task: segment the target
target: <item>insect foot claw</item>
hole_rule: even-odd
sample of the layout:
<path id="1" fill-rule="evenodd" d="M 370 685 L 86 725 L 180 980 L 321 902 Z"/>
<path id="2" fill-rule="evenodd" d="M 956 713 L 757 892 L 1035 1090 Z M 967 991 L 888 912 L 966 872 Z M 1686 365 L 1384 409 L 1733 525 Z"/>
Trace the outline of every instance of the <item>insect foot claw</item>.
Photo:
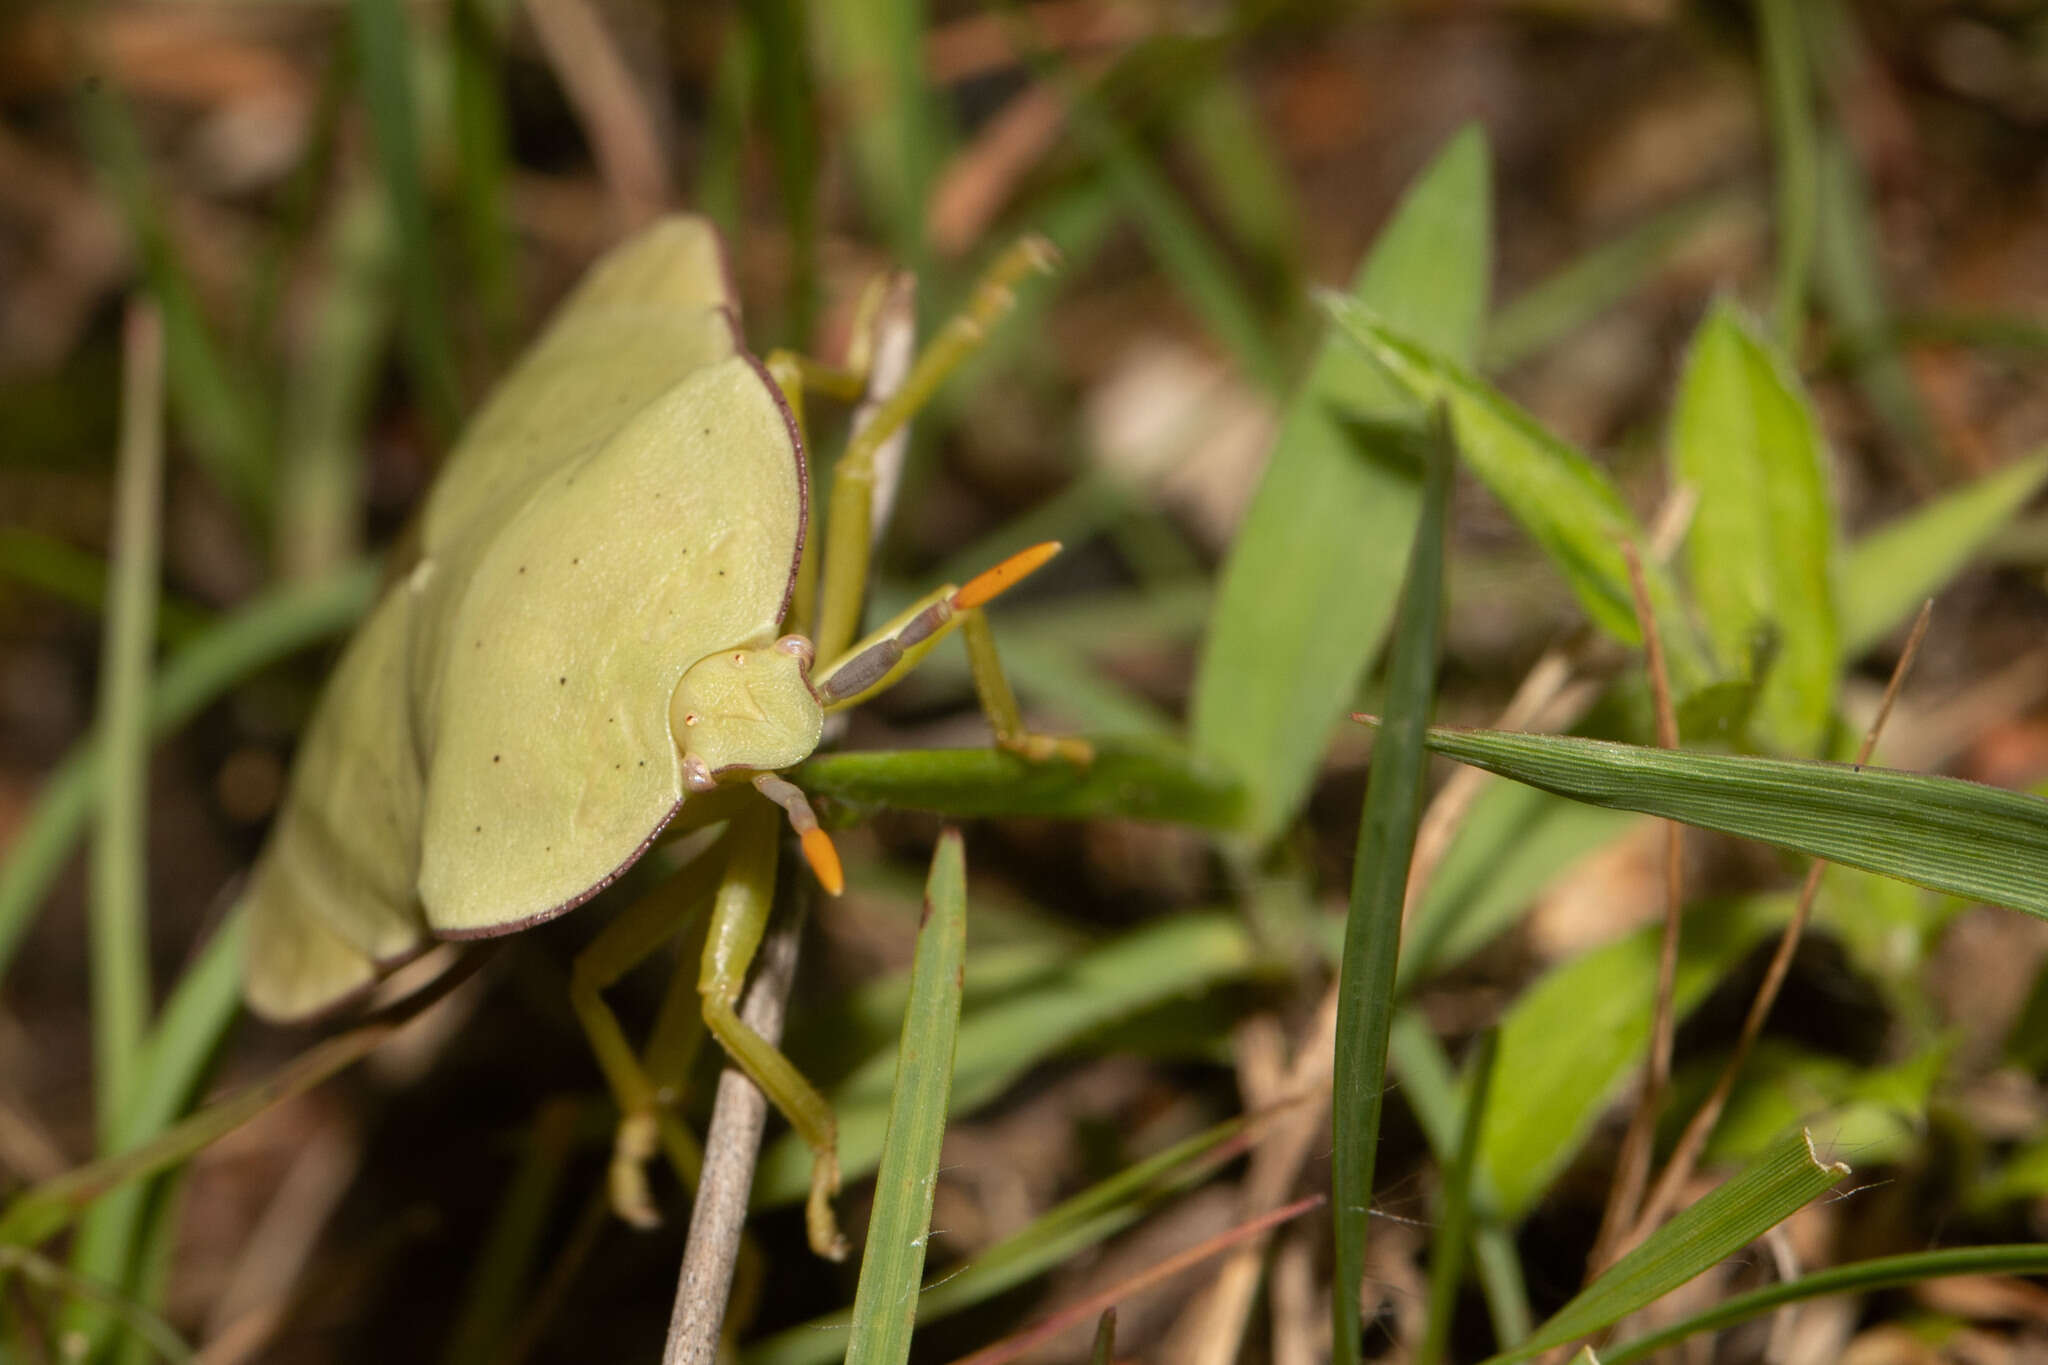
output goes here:
<path id="1" fill-rule="evenodd" d="M 997 742 L 1000 747 L 1031 762 L 1038 763 L 1060 760 L 1078 767 L 1085 767 L 1093 763 L 1094 753 L 1092 745 L 1083 739 L 1026 732 L 1022 734 L 998 737 Z"/>
<path id="2" fill-rule="evenodd" d="M 833 1262 L 844 1261 L 850 1245 L 837 1224 L 831 1201 L 840 1189 L 840 1174 L 836 1151 L 818 1153 L 814 1160 L 810 1189 L 806 1207 L 806 1229 L 811 1248 L 818 1255 Z"/>
<path id="3" fill-rule="evenodd" d="M 627 1114 L 621 1121 L 616 1132 L 613 1157 L 608 1172 L 608 1190 L 613 1211 L 624 1221 L 639 1229 L 649 1230 L 660 1226 L 662 1219 L 653 1201 L 646 1173 L 646 1164 L 655 1153 L 658 1139 L 657 1121 L 651 1112 Z"/>

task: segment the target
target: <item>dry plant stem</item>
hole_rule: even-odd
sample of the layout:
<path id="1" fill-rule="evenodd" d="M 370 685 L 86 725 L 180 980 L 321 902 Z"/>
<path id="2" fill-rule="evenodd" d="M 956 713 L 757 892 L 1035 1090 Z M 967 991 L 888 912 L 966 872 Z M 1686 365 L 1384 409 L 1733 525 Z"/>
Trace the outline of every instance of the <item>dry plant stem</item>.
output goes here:
<path id="1" fill-rule="evenodd" d="M 1656 1115 L 1668 1082 L 1675 1025 L 1675 981 L 1682 917 L 1682 826 L 1667 821 L 1665 851 L 1666 893 L 1650 1049 L 1643 1084 L 1617 1158 L 1617 1168 L 1600 1230 L 1588 1262 L 1589 1278 L 1610 1264 L 1625 1241 L 1624 1233 L 1635 1224 L 1650 1165 Z M 1644 637 L 1660 746 L 1676 750 L 1679 738 L 1665 659 L 1638 553 L 1633 543 L 1622 547 L 1629 574 L 1637 621 Z"/>
<path id="2" fill-rule="evenodd" d="M 720 1074 L 713 1114 L 706 1134 L 704 1163 L 692 1213 L 662 1365 L 711 1365 L 716 1358 L 767 1111 L 767 1099 L 741 1071 L 729 1064 Z M 794 892 L 779 924 L 772 928 L 759 949 L 754 977 L 741 1004 L 740 1018 L 771 1046 L 779 1044 L 785 1017 L 785 1006 L 794 977 L 805 898 Z"/>
<path id="3" fill-rule="evenodd" d="M 618 216 L 617 231 L 627 233 L 651 221 L 672 198 L 662 138 L 651 107 L 594 6 L 587 0 L 530 0 L 524 8 L 593 149 Z"/>
<path id="4" fill-rule="evenodd" d="M 1688 1181 L 1727 1102 L 1737 1078 L 1776 1000 L 1808 920 L 1826 864 L 1818 859 L 1809 868 L 1790 920 L 1786 925 L 1730 1055 L 1709 1096 L 1689 1120 L 1663 1172 L 1618 1253 L 1646 1237 L 1669 1212 L 1681 1188 Z M 1930 623 L 1932 602 L 1925 603 L 1902 650 L 1877 710 L 1853 760 L 1858 766 L 1868 762 Z"/>
<path id="5" fill-rule="evenodd" d="M 1318 1300 L 1315 1270 L 1315 1247 L 1298 1227 L 1283 1235 L 1273 1261 L 1270 1306 L 1273 1365 L 1314 1365 L 1328 1357 L 1330 1313 Z"/>
<path id="6" fill-rule="evenodd" d="M 1063 1308 L 1033 1326 L 955 1361 L 952 1365 L 1000 1365 L 1018 1359 L 1073 1324 L 1093 1318 L 1119 1302 L 1140 1293 L 1188 1269 L 1207 1258 L 1250 1239 L 1263 1239 L 1263 1234 L 1326 1202 L 1317 1194 L 1272 1211 L 1191 1247 L 1091 1296 Z"/>

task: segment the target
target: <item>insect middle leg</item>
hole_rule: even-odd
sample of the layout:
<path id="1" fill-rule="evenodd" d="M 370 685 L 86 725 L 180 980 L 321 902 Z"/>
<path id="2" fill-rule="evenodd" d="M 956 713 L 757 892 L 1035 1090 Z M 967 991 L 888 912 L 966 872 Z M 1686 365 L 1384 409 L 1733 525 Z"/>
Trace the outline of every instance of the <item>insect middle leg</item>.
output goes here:
<path id="1" fill-rule="evenodd" d="M 569 990 L 574 1009 L 621 1113 L 608 1180 L 612 1206 L 622 1219 L 644 1228 L 660 1222 L 647 1185 L 645 1164 L 658 1150 L 667 1156 L 680 1181 L 693 1188 L 701 1165 L 701 1151 L 674 1111 L 687 1055 L 678 1060 L 674 1041 L 664 1053 L 650 1047 L 650 1065 L 644 1065 L 627 1039 L 617 1017 L 603 997 L 603 991 L 685 929 L 700 922 L 713 901 L 729 840 L 721 840 L 624 910 L 574 959 Z M 663 1026 L 657 1024 L 656 1041 L 662 1042 Z"/>
<path id="2" fill-rule="evenodd" d="M 774 807 L 764 801 L 736 816 L 729 835 L 733 850 L 717 894 L 703 956 L 699 982 L 704 1023 L 735 1063 L 749 1076 L 813 1152 L 813 1168 L 806 1210 L 806 1228 L 812 1250 L 832 1260 L 844 1259 L 848 1243 L 837 1227 L 831 1202 L 840 1187 L 836 1119 L 830 1105 L 784 1054 L 739 1017 L 737 1004 L 773 908 L 781 823 Z"/>

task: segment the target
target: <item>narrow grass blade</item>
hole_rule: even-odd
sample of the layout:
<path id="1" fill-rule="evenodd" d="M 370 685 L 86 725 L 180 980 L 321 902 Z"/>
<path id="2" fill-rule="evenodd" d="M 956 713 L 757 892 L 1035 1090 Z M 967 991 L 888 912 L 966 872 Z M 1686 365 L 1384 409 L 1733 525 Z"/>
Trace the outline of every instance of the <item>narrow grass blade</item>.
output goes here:
<path id="1" fill-rule="evenodd" d="M 1762 47 L 1761 60 L 1772 137 L 1776 179 L 1776 200 L 1773 217 L 1778 231 L 1772 315 L 1776 335 L 1788 349 L 1796 349 L 1801 335 L 1817 232 L 1817 136 L 1808 65 L 1796 0 L 1753 0 Z"/>
<path id="2" fill-rule="evenodd" d="M 1418 1365 L 1435 1365 L 1445 1357 L 1465 1260 L 1473 1228 L 1473 1174 L 1477 1156 L 1481 1126 L 1490 1095 L 1498 1049 L 1499 1031 L 1493 1027 L 1481 1035 L 1468 1071 L 1470 1083 L 1454 1158 L 1445 1173 L 1436 1233 L 1431 1240 L 1428 1313 L 1425 1338 L 1417 1354 Z"/>
<path id="3" fill-rule="evenodd" d="M 1742 1248 L 1840 1181 L 1850 1168 L 1840 1163 L 1821 1161 L 1804 1133 L 1794 1133 L 1741 1173 L 1687 1209 L 1611 1267 L 1515 1350 L 1491 1358 L 1490 1365 L 1525 1359 L 1590 1334 L 1647 1305 Z"/>
<path id="4" fill-rule="evenodd" d="M 1084 768 L 1058 761 L 1034 763 L 995 748 L 830 754 L 813 758 L 796 770 L 791 779 L 814 797 L 825 797 L 853 812 L 885 808 L 919 810 L 951 817 L 996 816 L 1039 816 L 1061 818 L 1123 817 L 1228 829 L 1238 824 L 1242 803 L 1240 788 L 1211 766 L 1189 758 L 1174 747 L 1125 739 L 1105 739 L 1095 744 L 1095 760 Z"/>
<path id="5" fill-rule="evenodd" d="M 1494 1096 L 1484 1123 L 1473 1197 L 1482 1210 L 1511 1223 L 1526 1215 L 1562 1173 L 1646 1055 L 1656 986 L 1659 931 L 1653 926 L 1591 950 L 1553 969 L 1520 996 L 1504 1017 Z M 1789 898 L 1768 897 L 1697 909 L 1688 916 L 1673 992 L 1675 1018 L 1684 1019 L 1749 951 L 1789 915 Z"/>
<path id="6" fill-rule="evenodd" d="M 350 627 L 370 605 L 377 583 L 377 566 L 363 561 L 323 582 L 281 587 L 247 603 L 177 652 L 161 670 L 148 706 L 149 733 L 158 740 L 175 731 L 231 687 L 271 663 Z M 34 806 L 0 865 L 0 977 L 4 973 L 32 916 L 84 829 L 101 784 L 101 742 L 94 736 L 75 747 L 46 780 Z"/>
<path id="7" fill-rule="evenodd" d="M 1422 740 L 1431 714 L 1441 641 L 1444 550 L 1450 479 L 1455 460 L 1446 411 L 1434 414 L 1435 439 L 1424 475 L 1423 501 L 1387 667 L 1387 718 L 1375 742 L 1355 856 L 1347 928 L 1339 971 L 1332 1105 L 1334 1144 L 1332 1164 L 1335 1271 L 1333 1302 L 1336 1359 L 1354 1364 L 1362 1358 L 1362 1328 L 1358 1308 L 1365 1258 L 1403 911 L 1427 761 Z"/>
<path id="8" fill-rule="evenodd" d="M 1960 896 L 2048 917 L 2048 800 L 1957 779 L 1849 764 L 1673 751 L 1568 736 L 1436 729 L 1427 738 L 1434 752 L 1591 804 L 1646 813 L 1754 840 Z"/>
<path id="9" fill-rule="evenodd" d="M 1090 1358 L 1091 1365 L 1115 1365 L 1116 1310 L 1112 1307 L 1104 1311 L 1100 1319 Z"/>
<path id="10" fill-rule="evenodd" d="M 104 610 L 108 575 L 105 563 L 96 556 L 43 533 L 20 527 L 0 527 L 0 575 L 36 589 L 94 615 Z M 159 602 L 155 623 L 162 642 L 174 646 L 185 644 L 211 621 L 211 614 L 193 604 L 164 596 Z"/>
<path id="11" fill-rule="evenodd" d="M 89 912 L 95 1116 L 100 1151 L 109 1151 L 120 1135 L 118 1117 L 136 1081 L 145 1031 L 152 1007 L 148 967 L 146 878 L 148 723 L 160 554 L 164 440 L 164 339 L 159 315 L 145 304 L 130 312 L 125 331 L 120 450 L 117 465 L 110 599 L 103 629 L 97 727 L 105 739 L 104 777 L 98 793 L 96 834 L 92 846 Z"/>
<path id="12" fill-rule="evenodd" d="M 912 990 L 898 1050 L 898 1071 L 876 1177 L 876 1201 L 867 1232 L 848 1341 L 847 1365 L 896 1365 L 908 1358 L 919 1302 L 918 1293 L 926 1257 L 936 1176 L 952 1081 L 966 943 L 965 871 L 960 835 L 950 829 L 942 834 L 933 860 L 912 973 Z"/>
<path id="13" fill-rule="evenodd" d="M 1855 660 L 1912 617 L 1923 601 L 1951 581 L 1977 551 L 2048 483 L 2048 449 L 2043 449 L 1962 487 L 1950 491 L 1871 532 L 1849 546 L 1843 558 L 1840 586 L 1841 645 L 1844 661 Z"/>
<path id="14" fill-rule="evenodd" d="M 175 416 L 195 456 L 211 478 L 259 532 L 266 529 L 261 515 L 268 502 L 271 471 L 266 450 L 268 420 L 259 403 L 260 387 L 235 370 L 204 316 L 196 289 L 179 256 L 148 174 L 139 133 L 126 103 L 110 80 L 96 76 L 81 82 L 78 110 L 85 143 L 124 216 L 152 296 L 161 313 L 166 341 L 167 380 Z"/>
<path id="15" fill-rule="evenodd" d="M 440 239 L 431 220 L 423 172 L 415 98 L 411 78 L 411 27 L 402 0 L 350 0 L 350 23 L 378 161 L 398 233 L 402 328 L 413 377 L 424 412 L 444 443 L 452 439 L 460 424 L 461 406 L 452 339 L 443 297 L 442 271 L 434 248 Z"/>
<path id="16" fill-rule="evenodd" d="M 743 8 L 758 59 L 762 116 L 789 238 L 786 301 L 780 333 L 790 345 L 802 345 L 811 337 L 819 304 L 820 187 L 823 182 L 820 127 L 804 7 L 800 0 L 760 0 Z"/>
<path id="17" fill-rule="evenodd" d="M 1569 583 L 1594 624 L 1628 645 L 1641 641 L 1621 544 L 1646 545 L 1647 537 L 1605 475 L 1584 455 L 1544 429 L 1534 418 L 1467 371 L 1459 362 L 1403 331 L 1396 322 L 1353 300 L 1325 294 L 1324 304 L 1347 336 L 1405 388 L 1424 400 L 1449 403 L 1461 457 L 1516 519 Z M 1706 679 L 1707 670 L 1668 574 L 1655 564 L 1644 564 L 1648 586 L 1677 687 L 1686 692 Z"/>
<path id="18" fill-rule="evenodd" d="M 2048 1246 L 2032 1243 L 1943 1249 L 1868 1260 L 1830 1268 L 1725 1299 L 1706 1310 L 1610 1349 L 1602 1358 L 1606 1365 L 1625 1365 L 1648 1358 L 1687 1338 L 1755 1319 L 1786 1305 L 1835 1294 L 1860 1293 L 1913 1285 L 1948 1276 L 2048 1275 Z"/>
<path id="19" fill-rule="evenodd" d="M 1059 1054 L 1088 1033 L 1164 1003 L 1248 976 L 1261 962 L 1238 914 L 1185 915 L 1147 926 L 1062 963 L 1056 971 L 966 1014 L 959 1031 L 951 1103 L 955 1113 L 965 1113 L 997 1096 L 1029 1068 Z M 877 1158 L 896 1061 L 893 1047 L 863 1063 L 827 1093 L 839 1117 L 841 1169 L 850 1180 L 872 1169 Z M 752 1196 L 756 1207 L 770 1207 L 803 1197 L 808 1187 L 809 1149 L 788 1133 L 764 1151 Z"/>
<path id="20" fill-rule="evenodd" d="M 1191 735 L 1196 752 L 1244 778 L 1248 804 L 1243 834 L 1252 845 L 1266 844 L 1292 821 L 1320 763 L 1331 729 L 1351 703 L 1388 627 L 1417 513 L 1419 488 L 1409 441 L 1390 433 L 1390 423 L 1413 427 L 1422 410 L 1341 337 L 1330 336 L 1289 403 L 1264 476 L 1225 565 L 1191 700 Z M 1452 355 L 1469 356 L 1476 345 L 1490 282 L 1490 173 L 1484 134 L 1470 127 L 1455 137 L 1409 189 L 1352 283 L 1353 296 Z"/>
<path id="21" fill-rule="evenodd" d="M 1734 306 L 1724 300 L 1715 306 L 1695 334 L 1677 398 L 1671 451 L 1674 479 L 1693 487 L 1699 500 L 1686 545 L 1692 590 L 1724 674 L 1759 681 L 1752 729 L 1771 748 L 1804 756 L 1820 752 L 1833 711 L 1839 653 L 1832 578 L 1833 518 L 1819 427 L 1796 379 L 1781 356 L 1747 326 Z"/>
<path id="22" fill-rule="evenodd" d="M 1233 1119 L 1189 1138 L 1106 1179 L 1058 1205 L 958 1269 L 943 1272 L 924 1287 L 918 1302 L 918 1320 L 927 1323 L 986 1301 L 1054 1267 L 1065 1264 L 1129 1226 L 1168 1199 L 1200 1183 L 1242 1152 L 1248 1144 L 1247 1120 Z M 851 1310 L 824 1316 L 766 1339 L 745 1352 L 744 1365 L 826 1365 L 844 1355 Z"/>
<path id="23" fill-rule="evenodd" d="M 811 5 L 813 57 L 827 77 L 834 120 L 849 136 L 864 204 L 883 223 L 892 253 L 903 266 L 922 275 L 927 252 L 923 220 L 932 183 L 952 137 L 924 64 L 925 4 L 920 0 L 880 0 L 864 6 Z"/>
<path id="24" fill-rule="evenodd" d="M 489 350 L 499 352 L 512 340 L 518 312 L 515 248 L 508 205 L 508 188 L 511 166 L 502 50 L 508 6 L 485 0 L 456 0 L 450 8 L 448 45 L 457 204 L 467 273 L 473 287 Z"/>
<path id="25" fill-rule="evenodd" d="M 1268 263 L 1284 270 L 1295 270 L 1300 259 L 1301 221 L 1297 197 L 1274 147 L 1234 69 L 1227 64 L 1212 73 L 1176 112 L 1180 130 L 1202 171 L 1204 182 L 1231 234 Z"/>
<path id="26" fill-rule="evenodd" d="M 1480 360 L 1480 369 L 1497 374 L 1531 358 L 1632 295 L 1689 244 L 1756 211 L 1748 197 L 1722 191 L 1688 200 L 1655 215 L 1588 249 L 1502 306 L 1489 324 Z"/>

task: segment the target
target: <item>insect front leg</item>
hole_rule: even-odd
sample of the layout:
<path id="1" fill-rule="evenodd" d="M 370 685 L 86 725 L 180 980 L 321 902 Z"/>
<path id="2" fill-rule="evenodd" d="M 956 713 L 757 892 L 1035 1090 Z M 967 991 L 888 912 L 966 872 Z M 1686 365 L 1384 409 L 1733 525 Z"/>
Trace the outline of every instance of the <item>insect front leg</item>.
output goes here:
<path id="1" fill-rule="evenodd" d="M 848 1246 L 836 1223 L 831 1203 L 839 1188 L 836 1118 L 829 1104 L 785 1055 L 738 1017 L 737 1003 L 773 907 L 780 826 L 773 807 L 763 803 L 735 819 L 731 835 L 732 853 L 716 897 L 699 979 L 703 1020 L 734 1062 L 748 1075 L 812 1150 L 814 1162 L 805 1218 L 811 1249 L 830 1260 L 844 1259 Z"/>
<path id="2" fill-rule="evenodd" d="M 660 1222 L 647 1183 L 644 1165 L 659 1150 L 666 1154 L 680 1181 L 693 1188 L 702 1162 L 696 1142 L 674 1114 L 678 1073 L 662 1071 L 652 1076 L 636 1054 L 602 992 L 698 918 L 710 906 L 724 859 L 724 841 L 677 871 L 615 918 L 576 958 L 572 965 L 570 991 L 574 1009 L 621 1113 L 608 1180 L 612 1206 L 622 1219 L 645 1229 Z"/>

